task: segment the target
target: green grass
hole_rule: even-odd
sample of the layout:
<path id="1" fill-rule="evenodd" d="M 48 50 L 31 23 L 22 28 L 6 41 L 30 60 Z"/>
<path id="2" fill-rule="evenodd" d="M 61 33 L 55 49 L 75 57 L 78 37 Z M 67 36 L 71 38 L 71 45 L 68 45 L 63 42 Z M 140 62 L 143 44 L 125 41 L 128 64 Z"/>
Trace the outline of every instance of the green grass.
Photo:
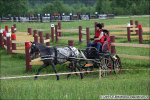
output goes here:
<path id="1" fill-rule="evenodd" d="M 32 79 L 20 79 L 8 80 L 4 80 L 0 81 L 4 84 L 1 85 L 2 93 L 1 97 L 7 99 L 15 99 L 13 98 L 22 99 L 70 99 L 99 99 L 99 96 L 102 95 L 148 95 L 149 88 L 146 88 L 149 86 L 149 82 L 147 79 L 148 74 L 147 71 L 145 73 L 141 73 L 144 75 L 134 74 L 127 75 L 125 74 L 117 76 L 111 76 L 104 78 L 100 80 L 97 78 L 96 78 L 97 75 L 94 77 L 91 77 L 92 74 L 85 76 L 85 79 L 83 80 L 78 79 L 80 78 L 72 78 L 68 80 L 64 79 L 62 79 L 59 81 L 55 81 L 54 77 L 42 77 L 35 81 Z"/>
<path id="2" fill-rule="evenodd" d="M 61 75 L 59 81 L 56 81 L 56 76 L 52 76 L 40 77 L 39 76 L 37 80 L 33 80 L 33 78 L 12 79 L 2 80 L 0 81 L 1 85 L 0 92 L 0 99 L 28 99 L 26 100 L 33 99 L 89 99 L 98 99 L 102 95 L 149 95 L 149 89 L 150 91 L 149 84 L 150 83 L 149 76 L 149 70 L 143 71 L 136 71 L 130 70 L 132 71 L 124 71 L 119 75 L 113 74 L 99 80 L 98 77 L 98 72 L 90 73 L 87 75 L 85 75 L 83 80 L 80 79 L 80 76 L 72 75 L 69 80 L 66 80 L 66 75 Z M 7 55 L 6 50 L 0 48 L 0 77 L 16 76 L 33 75 L 35 74 L 40 66 L 32 66 L 32 70 L 27 74 L 25 66 L 25 56 L 21 54 L 11 55 Z M 101 23 L 105 23 L 105 25 L 110 25 L 125 24 L 129 23 L 130 19 L 139 20 L 139 24 L 141 24 L 145 27 L 149 27 L 149 17 L 140 18 L 136 18 L 117 19 L 97 20 L 84 21 L 66 22 L 62 22 L 62 29 L 77 29 L 79 25 L 83 26 L 83 30 L 87 27 L 94 28 L 94 22 L 96 21 Z M 121 58 L 123 69 L 142 69 L 149 68 L 150 64 L 148 60 L 141 60 L 135 59 Z M 143 56 L 149 56 L 149 49 L 145 48 L 122 47 L 116 47 L 117 54 L 125 54 Z M 56 22 L 52 22 L 48 23 L 17 23 L 17 31 L 27 31 L 27 28 L 30 27 L 34 29 L 46 29 L 50 28 L 50 24 L 56 24 Z M 56 66 L 59 73 L 60 72 L 69 72 L 68 66 L 63 64 Z M 54 73 L 52 67 L 50 66 L 41 71 L 40 74 Z M 78 41 L 75 41 L 75 47 L 82 49 L 85 49 L 86 45 L 85 43 L 79 44 L 78 45 Z M 57 43 L 51 43 L 51 45 L 62 45 L 67 44 L 68 40 L 62 40 Z M 4 22 L 0 24 L 3 29 L 5 25 L 11 26 L 16 23 L 10 22 Z M 130 43 L 125 39 L 118 39 L 117 37 L 116 42 L 123 43 Z M 78 37 L 75 33 L 75 35 L 64 33 L 63 36 Z M 131 43 L 136 43 L 138 43 L 138 39 L 132 39 Z M 143 41 L 144 44 L 149 44 L 149 41 Z M 91 38 L 94 31 L 91 29 Z M 44 31 L 44 34 L 49 32 L 51 31 Z M 84 34 L 83 38 L 86 38 Z M 143 33 L 146 34 L 148 33 Z"/>

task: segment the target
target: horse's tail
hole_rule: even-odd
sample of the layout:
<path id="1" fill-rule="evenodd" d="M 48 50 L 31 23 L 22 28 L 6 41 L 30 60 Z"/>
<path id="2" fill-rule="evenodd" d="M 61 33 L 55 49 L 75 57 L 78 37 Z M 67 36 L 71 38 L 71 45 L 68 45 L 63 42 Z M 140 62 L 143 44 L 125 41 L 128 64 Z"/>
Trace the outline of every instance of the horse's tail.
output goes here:
<path id="1" fill-rule="evenodd" d="M 87 59 L 83 52 L 80 50 L 79 51 L 81 56 L 85 59 Z"/>

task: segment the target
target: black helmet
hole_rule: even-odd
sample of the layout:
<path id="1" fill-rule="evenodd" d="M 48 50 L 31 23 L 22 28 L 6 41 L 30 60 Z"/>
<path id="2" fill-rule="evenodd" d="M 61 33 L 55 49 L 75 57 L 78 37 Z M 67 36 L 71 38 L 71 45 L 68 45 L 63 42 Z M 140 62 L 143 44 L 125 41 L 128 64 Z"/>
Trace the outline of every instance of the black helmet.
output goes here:
<path id="1" fill-rule="evenodd" d="M 103 28 L 103 32 L 107 34 L 108 35 L 109 35 L 109 31 L 104 29 Z"/>
<path id="2" fill-rule="evenodd" d="M 99 23 L 95 26 L 98 27 L 101 29 L 102 29 L 102 25 Z"/>

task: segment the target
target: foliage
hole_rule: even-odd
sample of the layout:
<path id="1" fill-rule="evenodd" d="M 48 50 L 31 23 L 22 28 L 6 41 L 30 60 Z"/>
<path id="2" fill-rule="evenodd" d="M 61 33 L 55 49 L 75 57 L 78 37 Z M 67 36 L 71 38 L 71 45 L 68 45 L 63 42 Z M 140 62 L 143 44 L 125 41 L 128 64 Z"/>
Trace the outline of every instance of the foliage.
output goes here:
<path id="1" fill-rule="evenodd" d="M 44 5 L 42 9 L 42 14 L 48 13 L 52 12 L 50 13 L 54 13 L 55 12 L 54 5 L 50 3 L 48 3 Z"/>
<path id="2" fill-rule="evenodd" d="M 106 11 L 111 12 L 112 12 L 111 2 L 112 3 L 110 0 L 98 0 L 97 4 L 96 5 L 96 11 L 98 11 L 100 13 L 106 13 Z"/>
<path id="3" fill-rule="evenodd" d="M 11 14 L 15 15 L 28 14 L 32 13 L 35 14 L 42 13 L 40 14 L 49 13 L 67 13 L 65 14 L 71 13 L 71 12 L 75 14 L 79 12 L 85 14 L 88 12 L 89 13 L 94 14 L 96 10 L 99 14 L 106 13 L 107 10 L 109 12 L 107 13 L 112 13 L 116 15 L 149 15 L 150 3 L 150 1 L 148 0 L 68 0 L 70 1 L 62 0 L 0 0 L 0 8 L 1 6 L 0 13 L 2 15 L 6 15 Z"/>
<path id="4" fill-rule="evenodd" d="M 55 0 L 53 3 L 55 11 L 55 13 L 63 13 L 64 11 L 64 6 L 62 1 L 60 0 Z"/>
<path id="5" fill-rule="evenodd" d="M 98 11 L 100 13 L 105 13 L 106 11 L 111 12 L 112 12 L 116 15 L 140 15 L 145 14 L 149 15 L 149 11 L 150 7 L 149 5 L 150 1 L 148 0 L 97 0 L 96 7 L 96 11 Z"/>
<path id="6" fill-rule="evenodd" d="M 6 0 L 8 1 L 4 0 L 1 0 L 0 2 L 0 6 L 2 9 L 0 11 L 2 15 L 6 15 L 11 14 L 16 15 L 27 14 L 28 12 L 29 7 L 28 0 Z"/>

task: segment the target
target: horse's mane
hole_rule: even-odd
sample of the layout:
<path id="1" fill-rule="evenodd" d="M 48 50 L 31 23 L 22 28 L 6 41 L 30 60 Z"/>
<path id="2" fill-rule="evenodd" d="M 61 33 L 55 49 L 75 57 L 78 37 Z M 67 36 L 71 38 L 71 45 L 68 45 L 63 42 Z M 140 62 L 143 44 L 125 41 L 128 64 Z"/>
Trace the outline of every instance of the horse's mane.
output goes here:
<path id="1" fill-rule="evenodd" d="M 48 48 L 44 45 L 40 43 L 35 42 L 36 46 L 40 49 L 45 49 Z"/>
<path id="2" fill-rule="evenodd" d="M 54 51 L 53 47 L 48 47 L 43 44 L 35 42 L 32 43 L 35 44 L 36 48 L 40 49 L 39 50 L 40 55 L 43 56 L 48 55 L 52 55 L 54 53 L 53 49 Z"/>

